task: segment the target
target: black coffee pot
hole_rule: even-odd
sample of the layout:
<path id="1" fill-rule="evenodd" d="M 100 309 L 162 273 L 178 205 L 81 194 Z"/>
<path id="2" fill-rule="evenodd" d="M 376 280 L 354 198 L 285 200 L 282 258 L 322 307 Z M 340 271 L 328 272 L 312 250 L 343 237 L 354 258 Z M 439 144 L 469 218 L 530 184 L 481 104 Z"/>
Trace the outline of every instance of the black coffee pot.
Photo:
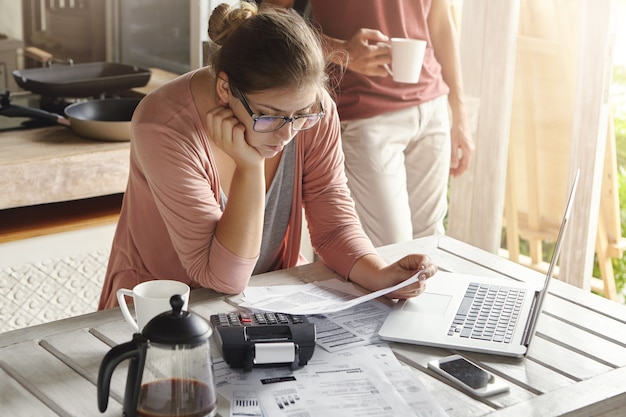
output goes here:
<path id="1" fill-rule="evenodd" d="M 210 349 L 211 328 L 205 320 L 190 312 L 182 310 L 184 303 L 180 295 L 173 295 L 170 300 L 172 311 L 163 313 L 153 318 L 144 328 L 141 334 L 134 334 L 132 341 L 113 347 L 104 357 L 99 370 L 97 391 L 99 411 L 103 412 L 107 409 L 112 374 L 117 365 L 126 359 L 130 360 L 124 397 L 123 414 L 127 417 L 147 417 L 152 416 L 167 417 L 195 417 L 214 416 L 217 411 L 216 392 L 214 383 Z"/>

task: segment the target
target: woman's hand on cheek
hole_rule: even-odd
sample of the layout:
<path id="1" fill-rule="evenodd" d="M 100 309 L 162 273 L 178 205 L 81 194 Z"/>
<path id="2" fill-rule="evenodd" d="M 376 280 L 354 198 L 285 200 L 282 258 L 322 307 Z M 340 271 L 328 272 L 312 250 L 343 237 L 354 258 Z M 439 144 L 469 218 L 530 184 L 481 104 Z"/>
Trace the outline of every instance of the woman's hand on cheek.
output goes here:
<path id="1" fill-rule="evenodd" d="M 265 160 L 260 153 L 253 147 L 249 145 L 245 138 L 245 127 L 236 117 L 230 108 L 218 106 L 207 113 L 206 120 L 208 133 L 216 145 L 233 159 L 238 167 L 253 166 L 257 166 Z"/>

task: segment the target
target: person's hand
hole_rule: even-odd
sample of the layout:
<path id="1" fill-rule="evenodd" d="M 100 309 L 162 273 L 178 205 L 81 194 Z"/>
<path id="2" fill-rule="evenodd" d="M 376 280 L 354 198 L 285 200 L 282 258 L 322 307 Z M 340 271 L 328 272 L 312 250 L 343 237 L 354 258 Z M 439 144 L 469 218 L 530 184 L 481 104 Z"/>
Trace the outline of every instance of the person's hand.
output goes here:
<path id="1" fill-rule="evenodd" d="M 468 169 L 475 150 L 475 146 L 467 123 L 453 123 L 451 131 L 451 155 L 450 174 L 453 178 L 461 175 Z"/>
<path id="2" fill-rule="evenodd" d="M 404 257 L 392 264 L 386 267 L 381 271 L 384 275 L 386 279 L 393 281 L 389 286 L 395 285 L 405 280 L 410 278 L 417 273 L 421 271 L 420 280 L 416 283 L 409 285 L 391 293 L 384 295 L 388 298 L 397 299 L 405 299 L 417 296 L 425 290 L 426 284 L 426 280 L 434 275 L 438 270 L 436 265 L 431 262 L 429 257 L 425 255 L 413 254 Z"/>
<path id="3" fill-rule="evenodd" d="M 364 256 L 357 261 L 353 267 L 349 275 L 349 279 L 353 282 L 371 291 L 376 291 L 394 286 L 410 278 L 419 272 L 422 272 L 422 280 L 402 288 L 394 292 L 386 294 L 386 297 L 394 299 L 397 298 L 403 299 L 416 296 L 423 292 L 425 288 L 425 281 L 437 272 L 437 266 L 433 264 L 428 256 L 419 254 L 411 254 L 404 257 L 390 265 L 385 265 L 385 263 L 378 255 L 372 254 Z"/>
<path id="4" fill-rule="evenodd" d="M 362 28 L 357 31 L 353 36 L 341 46 L 349 53 L 347 69 L 369 76 L 378 76 L 383 77 L 388 76 L 388 72 L 383 65 L 391 63 L 391 52 L 388 46 L 378 44 L 389 42 L 389 38 L 378 30 Z"/>
<path id="5" fill-rule="evenodd" d="M 263 156 L 253 147 L 248 144 L 245 138 L 245 127 L 236 117 L 231 109 L 227 107 L 218 106 L 208 112 L 206 118 L 207 129 L 208 133 L 216 145 L 234 160 L 237 167 L 243 168 L 253 166 L 257 166 L 264 161 Z"/>

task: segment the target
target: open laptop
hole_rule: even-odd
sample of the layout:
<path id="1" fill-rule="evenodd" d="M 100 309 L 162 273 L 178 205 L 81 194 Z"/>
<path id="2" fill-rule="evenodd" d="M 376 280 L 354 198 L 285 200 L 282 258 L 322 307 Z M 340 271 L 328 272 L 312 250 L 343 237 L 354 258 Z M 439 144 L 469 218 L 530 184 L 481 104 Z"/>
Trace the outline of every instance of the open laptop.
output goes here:
<path id="1" fill-rule="evenodd" d="M 575 176 L 567 203 L 552 257 L 543 285 L 540 290 L 531 284 L 510 279 L 457 274 L 453 274 L 441 271 L 428 280 L 425 292 L 417 297 L 397 302 L 379 330 L 379 336 L 385 340 L 471 351 L 518 357 L 525 355 L 534 332 L 553 271 L 557 262 L 571 212 L 579 177 L 579 169 Z M 480 308 L 491 311 L 475 311 Z"/>

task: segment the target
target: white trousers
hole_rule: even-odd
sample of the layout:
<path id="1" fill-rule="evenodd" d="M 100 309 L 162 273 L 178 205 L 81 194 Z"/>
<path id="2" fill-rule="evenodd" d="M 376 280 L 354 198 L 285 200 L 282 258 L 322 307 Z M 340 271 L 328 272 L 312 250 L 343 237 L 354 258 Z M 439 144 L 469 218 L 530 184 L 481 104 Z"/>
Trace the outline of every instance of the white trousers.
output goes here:
<path id="1" fill-rule="evenodd" d="M 342 140 L 348 184 L 356 204 L 357 212 L 365 231 L 376 246 L 411 240 L 419 237 L 445 233 L 443 221 L 447 211 L 447 193 L 450 164 L 450 122 L 446 95 L 417 106 L 391 112 L 367 119 L 342 121 Z"/>

